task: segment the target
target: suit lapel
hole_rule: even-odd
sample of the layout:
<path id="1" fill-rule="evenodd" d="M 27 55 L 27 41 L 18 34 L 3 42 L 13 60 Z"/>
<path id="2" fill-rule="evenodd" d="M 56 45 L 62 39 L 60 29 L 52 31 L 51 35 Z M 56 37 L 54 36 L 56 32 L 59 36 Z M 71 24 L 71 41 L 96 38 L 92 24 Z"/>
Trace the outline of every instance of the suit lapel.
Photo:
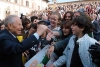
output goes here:
<path id="1" fill-rule="evenodd" d="M 16 39 L 9 31 L 5 29 L 5 33 L 9 36 L 10 40 L 17 42 L 19 42 L 19 41 L 16 36 Z"/>

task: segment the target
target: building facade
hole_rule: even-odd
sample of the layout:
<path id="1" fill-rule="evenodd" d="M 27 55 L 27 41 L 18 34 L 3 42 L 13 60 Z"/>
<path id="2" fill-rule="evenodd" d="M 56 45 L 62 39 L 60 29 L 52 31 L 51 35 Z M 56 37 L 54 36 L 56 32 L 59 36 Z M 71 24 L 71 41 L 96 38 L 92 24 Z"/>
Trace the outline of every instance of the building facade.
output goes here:
<path id="1" fill-rule="evenodd" d="M 21 12 L 22 13 L 25 15 L 32 13 L 31 12 L 36 10 L 37 11 L 44 10 L 48 7 L 47 0 L 0 0 L 0 19 L 4 19 L 6 16 L 11 15 L 11 14 L 20 16 Z"/>

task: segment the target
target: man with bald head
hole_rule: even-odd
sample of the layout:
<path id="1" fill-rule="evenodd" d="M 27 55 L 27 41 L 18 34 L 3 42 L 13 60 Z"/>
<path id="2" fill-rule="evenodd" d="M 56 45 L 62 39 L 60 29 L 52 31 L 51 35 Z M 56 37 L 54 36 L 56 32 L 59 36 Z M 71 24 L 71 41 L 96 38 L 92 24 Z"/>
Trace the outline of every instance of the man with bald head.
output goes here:
<path id="1" fill-rule="evenodd" d="M 37 32 L 33 34 L 28 38 L 21 42 L 20 43 L 16 37 L 17 36 L 21 34 L 21 30 L 23 29 L 22 23 L 19 17 L 15 15 L 11 15 L 5 18 L 5 23 L 6 29 L 1 32 L 0 35 L 0 67 L 23 67 L 22 60 L 22 53 L 26 50 L 32 47 L 33 45 L 38 43 L 39 36 L 41 36 L 44 32 L 48 30 L 50 33 L 50 31 L 47 26 L 43 25 L 39 25 L 37 29 Z"/>

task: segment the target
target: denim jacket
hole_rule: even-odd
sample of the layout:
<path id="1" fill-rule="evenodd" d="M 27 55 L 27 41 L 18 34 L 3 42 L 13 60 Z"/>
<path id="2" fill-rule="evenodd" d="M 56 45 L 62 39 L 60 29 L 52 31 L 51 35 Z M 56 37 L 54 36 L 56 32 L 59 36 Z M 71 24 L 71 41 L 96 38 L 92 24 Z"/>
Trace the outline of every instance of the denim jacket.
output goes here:
<path id="1" fill-rule="evenodd" d="M 88 52 L 89 46 L 90 46 L 96 43 L 97 41 L 94 39 L 88 36 L 88 34 L 85 34 L 83 37 L 78 39 L 77 42 L 78 44 L 79 42 L 79 55 L 81 60 L 84 67 L 97 67 L 92 61 L 92 59 L 90 53 Z M 73 35 L 70 39 L 68 44 L 65 50 L 64 51 L 62 56 L 60 57 L 59 58 L 56 62 L 52 63 L 56 66 L 54 67 L 58 67 L 64 64 L 65 63 L 66 63 L 66 67 L 70 67 L 71 61 L 72 56 L 74 48 L 74 41 L 76 37 L 76 36 Z"/>

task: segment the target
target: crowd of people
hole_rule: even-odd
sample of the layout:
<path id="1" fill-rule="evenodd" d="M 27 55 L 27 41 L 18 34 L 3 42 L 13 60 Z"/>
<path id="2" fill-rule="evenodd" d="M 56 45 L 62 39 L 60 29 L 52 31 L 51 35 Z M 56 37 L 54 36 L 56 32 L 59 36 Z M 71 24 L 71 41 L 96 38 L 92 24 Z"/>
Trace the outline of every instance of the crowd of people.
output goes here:
<path id="1" fill-rule="evenodd" d="M 5 18 L 5 20 L 1 21 L 0 22 L 0 67 L 24 67 L 24 63 L 22 63 L 22 54 L 25 58 L 27 62 L 29 60 L 33 57 L 47 45 L 51 45 L 50 46 L 48 49 L 47 54 L 48 58 L 50 58 L 52 53 L 54 52 L 59 58 L 52 64 L 47 67 L 100 67 L 100 3 L 98 2 L 94 2 L 92 3 L 88 3 L 72 4 L 65 6 L 58 6 L 56 10 L 46 12 L 42 12 L 38 13 L 34 12 L 33 16 L 29 16 L 29 17 L 22 14 L 21 13 L 21 17 L 19 17 L 15 15 L 10 15 Z M 21 36 L 23 37 L 23 41 L 21 42 L 18 41 L 17 36 Z"/>
<path id="2" fill-rule="evenodd" d="M 58 5 L 54 4 L 54 6 L 49 6 L 50 11 L 51 10 L 56 9 L 57 10 L 61 10 L 59 11 L 63 13 L 62 14 L 67 11 L 74 11 L 72 12 L 77 11 L 79 10 L 83 12 L 85 11 L 89 11 L 87 12 L 91 14 L 97 12 L 98 9 L 99 11 L 100 6 L 100 4 L 99 6 L 100 1 L 85 1 L 87 2 L 81 1 L 83 2 L 80 1 L 78 2 L 73 2 L 69 3 L 71 2 L 65 4 L 64 2 L 65 5 L 56 4 Z"/>

